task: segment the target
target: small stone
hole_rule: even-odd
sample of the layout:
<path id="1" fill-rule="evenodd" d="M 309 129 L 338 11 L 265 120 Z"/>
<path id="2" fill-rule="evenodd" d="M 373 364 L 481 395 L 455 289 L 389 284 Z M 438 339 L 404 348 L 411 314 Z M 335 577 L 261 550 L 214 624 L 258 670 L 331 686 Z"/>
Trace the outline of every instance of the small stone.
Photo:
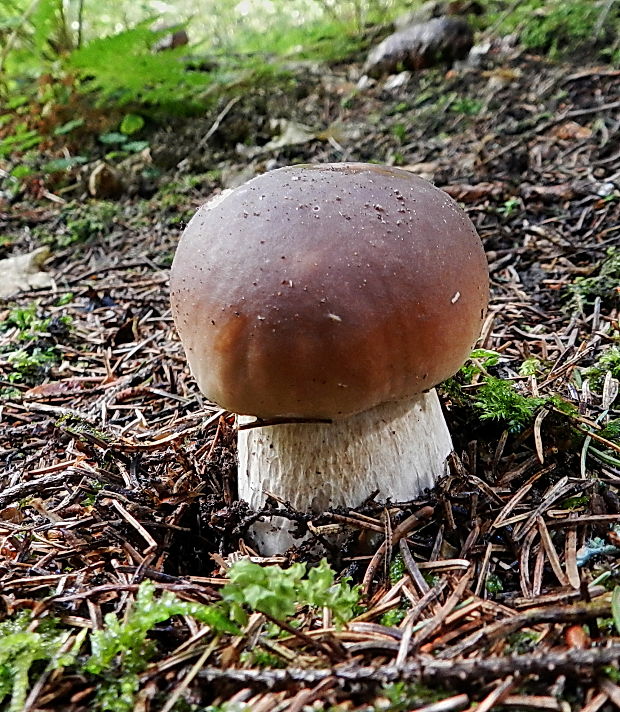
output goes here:
<path id="1" fill-rule="evenodd" d="M 443 63 L 451 64 L 456 60 L 465 59 L 473 45 L 473 33 L 466 20 L 456 17 L 441 17 L 419 24 L 413 25 L 390 35 L 371 51 L 362 71 L 369 76 L 376 79 L 387 74 L 393 74 L 407 70 L 419 70 L 439 65 Z"/>

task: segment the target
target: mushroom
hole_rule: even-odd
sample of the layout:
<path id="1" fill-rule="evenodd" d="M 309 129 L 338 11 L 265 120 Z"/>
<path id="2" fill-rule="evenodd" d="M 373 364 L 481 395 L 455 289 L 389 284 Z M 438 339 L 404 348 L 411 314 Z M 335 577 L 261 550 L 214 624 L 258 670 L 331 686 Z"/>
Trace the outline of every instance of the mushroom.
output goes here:
<path id="1" fill-rule="evenodd" d="M 414 498 L 446 472 L 452 442 L 434 386 L 459 370 L 479 335 L 488 300 L 488 267 L 480 240 L 465 212 L 446 193 L 405 170 L 371 164 L 343 163 L 291 166 L 268 172 L 202 206 L 190 221 L 178 245 L 171 272 L 171 299 L 173 316 L 193 374 L 202 392 L 212 401 L 240 416 L 239 455 L 239 496 L 258 509 L 270 493 L 304 511 L 320 512 L 331 506 L 358 506 L 372 494 L 398 502 Z M 277 517 L 256 524 L 253 535 L 265 555 L 281 551 L 294 543 L 291 526 Z"/>

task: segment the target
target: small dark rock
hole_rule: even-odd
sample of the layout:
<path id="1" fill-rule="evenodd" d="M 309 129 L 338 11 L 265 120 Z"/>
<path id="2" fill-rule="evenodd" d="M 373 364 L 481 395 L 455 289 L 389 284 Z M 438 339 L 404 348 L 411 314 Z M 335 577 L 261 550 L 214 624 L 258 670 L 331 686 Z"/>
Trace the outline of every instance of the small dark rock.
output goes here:
<path id="1" fill-rule="evenodd" d="M 371 51 L 363 68 L 363 73 L 371 77 L 376 78 L 401 71 L 405 69 L 414 70 L 424 69 L 444 63 L 450 64 L 456 60 L 461 60 L 466 58 L 473 44 L 473 33 L 466 20 L 456 17 L 440 17 L 410 27 L 390 35 Z"/>
<path id="2" fill-rule="evenodd" d="M 187 33 L 184 29 L 180 29 L 162 37 L 154 46 L 153 49 L 158 52 L 174 49 L 189 44 L 189 38 Z"/>

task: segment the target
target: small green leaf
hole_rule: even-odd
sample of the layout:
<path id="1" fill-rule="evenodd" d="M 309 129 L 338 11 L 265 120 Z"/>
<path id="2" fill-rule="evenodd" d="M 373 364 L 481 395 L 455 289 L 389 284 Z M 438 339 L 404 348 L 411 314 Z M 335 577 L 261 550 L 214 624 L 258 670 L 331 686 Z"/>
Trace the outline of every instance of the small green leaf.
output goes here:
<path id="1" fill-rule="evenodd" d="M 35 130 L 27 130 L 20 125 L 16 130 L 14 134 L 0 140 L 0 156 L 4 156 L 8 155 L 14 151 L 23 152 L 35 146 L 43 140 L 42 136 Z"/>
<path id="2" fill-rule="evenodd" d="M 115 150 L 106 153 L 104 157 L 106 161 L 113 161 L 117 159 L 125 159 L 128 155 L 127 151 L 123 150 Z"/>
<path id="3" fill-rule="evenodd" d="M 564 509 L 568 509 L 572 510 L 580 507 L 587 504 L 590 500 L 590 496 L 576 496 L 567 498 L 561 502 L 560 507 Z"/>
<path id="4" fill-rule="evenodd" d="M 474 358 L 485 362 L 485 365 L 490 366 L 496 365 L 499 362 L 500 354 L 496 351 L 481 348 L 479 349 L 475 349 L 470 353 L 470 358 Z"/>
<path id="5" fill-rule="evenodd" d="M 99 137 L 99 141 L 107 145 L 120 144 L 124 144 L 127 140 L 127 136 L 121 133 L 117 132 L 111 132 L 109 133 L 101 134 Z"/>
<path id="6" fill-rule="evenodd" d="M 614 623 L 619 633 L 620 633 L 620 586 L 616 586 L 612 594 L 611 606 Z"/>
<path id="7" fill-rule="evenodd" d="M 77 119 L 73 119 L 58 127 L 54 131 L 54 135 L 64 135 L 81 126 L 84 124 L 84 119 L 79 118 Z"/>
<path id="8" fill-rule="evenodd" d="M 130 136 L 142 129 L 145 122 L 142 116 L 135 114 L 126 114 L 124 117 L 120 125 L 120 133 Z"/>
<path id="9" fill-rule="evenodd" d="M 65 294 L 60 296 L 57 300 L 55 304 L 57 306 L 63 306 L 73 301 L 74 297 L 74 293 L 73 292 L 69 292 Z"/>
<path id="10" fill-rule="evenodd" d="M 25 105 L 30 101 L 27 95 L 19 95 L 7 101 L 6 108 L 11 109 L 15 109 Z"/>
<path id="11" fill-rule="evenodd" d="M 34 172 L 32 168 L 24 164 L 19 165 L 14 167 L 11 172 L 12 176 L 18 179 L 22 179 L 30 175 Z"/>
<path id="12" fill-rule="evenodd" d="M 146 141 L 131 141 L 124 144 L 123 148 L 127 151 L 137 153 L 144 150 L 149 147 L 149 143 Z"/>
<path id="13" fill-rule="evenodd" d="M 44 164 L 41 169 L 45 173 L 53 173 L 65 171 L 77 165 L 85 163 L 87 159 L 82 156 L 72 156 L 74 157 L 55 159 Z"/>

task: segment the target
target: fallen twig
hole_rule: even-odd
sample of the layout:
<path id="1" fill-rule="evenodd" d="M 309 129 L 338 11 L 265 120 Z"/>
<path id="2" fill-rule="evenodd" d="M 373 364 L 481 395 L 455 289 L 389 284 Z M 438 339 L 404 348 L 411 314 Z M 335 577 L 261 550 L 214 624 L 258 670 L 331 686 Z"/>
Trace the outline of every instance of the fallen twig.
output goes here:
<path id="1" fill-rule="evenodd" d="M 581 679 L 591 679 L 600 667 L 617 663 L 620 658 L 620 644 L 609 647 L 586 650 L 569 650 L 554 652 L 460 660 L 439 660 L 432 657 L 423 656 L 402 666 L 384 665 L 374 667 L 349 664 L 328 669 L 309 669 L 291 668 L 278 670 L 217 668 L 209 667 L 202 670 L 199 677 L 209 681 L 225 680 L 229 682 L 245 685 L 259 685 L 272 689 L 294 684 L 314 684 L 333 676 L 341 688 L 354 683 L 377 686 L 396 681 L 453 681 L 461 684 L 499 678 L 511 674 L 523 676 L 532 674 L 543 675 L 547 673 L 555 677 L 561 673 Z"/>

